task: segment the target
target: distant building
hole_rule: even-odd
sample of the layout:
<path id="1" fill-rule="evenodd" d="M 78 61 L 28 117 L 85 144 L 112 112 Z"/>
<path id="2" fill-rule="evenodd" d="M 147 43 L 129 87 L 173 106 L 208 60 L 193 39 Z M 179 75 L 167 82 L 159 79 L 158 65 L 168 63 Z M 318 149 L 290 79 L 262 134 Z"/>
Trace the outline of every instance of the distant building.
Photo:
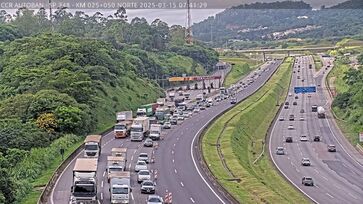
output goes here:
<path id="1" fill-rule="evenodd" d="M 228 66 L 226 62 L 218 62 L 216 65 L 216 69 L 220 70 L 221 69 L 226 69 Z"/>

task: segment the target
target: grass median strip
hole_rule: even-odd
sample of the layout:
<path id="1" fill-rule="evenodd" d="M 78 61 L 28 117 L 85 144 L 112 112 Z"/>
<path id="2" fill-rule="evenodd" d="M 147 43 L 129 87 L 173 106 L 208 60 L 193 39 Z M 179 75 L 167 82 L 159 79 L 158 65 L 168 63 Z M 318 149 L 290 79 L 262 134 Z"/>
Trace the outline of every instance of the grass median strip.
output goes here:
<path id="1" fill-rule="evenodd" d="M 221 61 L 223 61 L 227 62 L 231 64 L 234 64 L 231 70 L 227 75 L 223 84 L 224 86 L 228 87 L 236 82 L 252 70 L 259 66 L 258 61 L 251 59 L 247 58 L 243 58 L 229 57 L 227 58 L 220 58 Z"/>
<path id="2" fill-rule="evenodd" d="M 317 55 L 313 55 L 314 62 L 315 66 L 315 70 L 318 71 L 322 68 L 323 64 L 320 58 L 321 57 Z"/>
<path id="3" fill-rule="evenodd" d="M 276 103 L 280 104 L 284 101 L 284 97 L 287 93 L 291 75 L 292 58 L 288 58 L 266 85 L 253 95 L 238 105 L 216 120 L 207 130 L 203 137 L 202 146 L 203 155 L 209 168 L 220 184 L 236 198 L 241 203 L 308 203 L 305 197 L 288 183 L 275 169 L 268 156 L 268 151 L 266 147 L 262 156 L 254 163 L 259 156 L 263 149 L 266 134 L 270 125 L 278 110 Z M 224 163 L 222 162 L 218 153 L 218 145 L 220 148 L 220 153 L 224 159 Z M 231 174 L 235 177 L 231 179 Z"/>

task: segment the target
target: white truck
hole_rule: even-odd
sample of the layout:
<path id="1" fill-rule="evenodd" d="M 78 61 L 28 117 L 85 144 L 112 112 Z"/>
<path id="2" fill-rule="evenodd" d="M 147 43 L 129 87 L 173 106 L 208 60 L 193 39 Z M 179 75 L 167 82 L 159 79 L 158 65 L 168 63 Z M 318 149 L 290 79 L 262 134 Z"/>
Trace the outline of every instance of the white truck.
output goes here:
<path id="1" fill-rule="evenodd" d="M 145 135 L 146 137 L 149 133 L 149 131 L 150 121 L 148 117 L 140 117 L 135 119 L 134 119 L 133 123 L 131 127 L 131 141 L 142 141 L 144 137 Z"/>
<path id="2" fill-rule="evenodd" d="M 175 97 L 175 92 L 169 92 L 169 94 L 168 95 L 171 100 L 172 102 Z"/>
<path id="3" fill-rule="evenodd" d="M 114 132 L 115 138 L 124 138 L 128 136 L 129 136 L 130 132 L 131 125 L 133 120 L 132 115 L 132 111 L 126 111 L 122 112 L 118 112 L 116 115 L 116 118 L 117 122 L 114 127 Z"/>
<path id="4" fill-rule="evenodd" d="M 325 109 L 321 106 L 320 106 L 317 108 L 318 118 L 325 118 Z"/>
<path id="5" fill-rule="evenodd" d="M 100 154 L 101 150 L 101 142 L 102 136 L 100 135 L 89 135 L 85 138 L 84 143 L 84 155 L 85 157 L 94 158 L 98 158 Z"/>
<path id="6" fill-rule="evenodd" d="M 127 148 L 112 148 L 111 151 L 111 155 L 115 157 L 122 157 L 127 158 Z"/>
<path id="7" fill-rule="evenodd" d="M 160 138 L 161 133 L 162 129 L 162 126 L 159 124 L 152 124 L 150 128 L 150 132 L 149 137 L 153 140 L 159 140 Z"/>
<path id="8" fill-rule="evenodd" d="M 157 104 L 160 106 L 158 107 L 163 106 L 166 104 L 166 98 L 158 98 L 157 100 Z"/>
<path id="9" fill-rule="evenodd" d="M 71 189 L 71 193 L 70 204 L 77 204 L 81 203 L 88 204 L 94 204 L 98 203 L 97 192 L 97 168 L 98 162 L 96 158 L 77 158 L 73 171 L 73 181 Z"/>
<path id="10" fill-rule="evenodd" d="M 125 157 L 121 157 L 109 156 L 107 158 L 107 167 L 108 181 L 110 181 L 110 175 L 113 173 L 121 172 L 125 170 L 126 168 L 126 161 Z"/>
<path id="11" fill-rule="evenodd" d="M 130 172 L 126 171 L 124 172 L 120 172 L 111 174 L 110 177 L 110 196 L 111 202 L 112 204 L 129 203 L 130 201 L 130 196 L 132 189 L 130 183 Z"/>

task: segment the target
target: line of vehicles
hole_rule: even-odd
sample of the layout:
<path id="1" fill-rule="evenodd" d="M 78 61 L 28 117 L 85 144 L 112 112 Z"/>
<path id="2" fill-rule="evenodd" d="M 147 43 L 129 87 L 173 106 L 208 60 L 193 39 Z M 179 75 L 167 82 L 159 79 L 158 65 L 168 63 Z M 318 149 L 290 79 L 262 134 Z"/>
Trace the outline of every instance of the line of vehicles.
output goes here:
<path id="1" fill-rule="evenodd" d="M 316 118 L 321 119 L 325 119 L 326 115 L 324 107 L 316 105 L 312 105 L 311 108 L 311 112 L 316 113 Z M 302 185 L 309 186 L 314 186 L 314 182 L 312 177 L 307 176 L 303 176 L 302 180 L 301 181 Z M 275 153 L 278 155 L 285 155 L 286 153 L 284 147 L 280 146 L 276 148 Z M 311 164 L 310 159 L 305 157 L 304 156 L 301 160 L 301 165 L 304 166 L 310 166 Z M 302 142 L 308 142 L 310 139 L 308 135 L 304 134 L 303 134 L 298 138 Z M 327 151 L 330 152 L 336 152 L 336 148 L 334 144 L 328 144 L 327 147 Z M 290 135 L 286 135 L 288 136 L 284 136 L 284 141 L 287 143 L 293 143 L 293 137 Z M 315 142 L 320 142 L 321 140 L 321 136 L 319 135 L 316 135 L 312 136 L 312 141 Z M 293 106 L 297 106 L 297 99 L 299 99 L 299 95 L 295 95 L 294 99 L 295 99 L 292 104 Z M 295 121 L 295 117 L 294 114 L 290 114 L 288 120 L 289 122 L 294 121 Z M 289 105 L 291 104 L 287 100 L 284 104 L 284 109 L 289 109 Z M 291 124 L 289 124 L 287 128 L 289 130 L 293 130 L 296 128 Z M 304 114 L 306 110 L 302 109 L 300 109 L 300 114 Z M 301 115 L 299 120 L 304 122 L 305 118 Z M 288 97 L 289 98 L 293 98 L 293 94 L 289 92 Z M 299 72 L 302 67 L 301 68 L 299 64 L 297 67 L 297 72 Z M 282 117 L 281 117 L 277 120 L 282 121 L 286 120 Z M 311 98 L 311 94 L 307 94 L 307 98 Z M 312 69 L 312 65 L 310 64 L 308 69 Z M 301 79 L 300 76 L 297 76 L 297 79 Z M 302 79 L 302 82 L 304 82 L 304 79 Z M 298 64 L 297 60 L 295 63 Z M 292 73 L 296 73 L 295 71 Z"/>

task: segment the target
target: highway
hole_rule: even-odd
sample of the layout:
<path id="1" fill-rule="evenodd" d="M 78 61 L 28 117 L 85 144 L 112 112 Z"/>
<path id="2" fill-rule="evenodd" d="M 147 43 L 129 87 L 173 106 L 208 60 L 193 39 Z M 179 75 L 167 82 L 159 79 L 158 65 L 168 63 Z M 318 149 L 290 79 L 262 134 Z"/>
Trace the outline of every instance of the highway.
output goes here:
<path id="1" fill-rule="evenodd" d="M 127 170 L 131 171 L 132 179 L 131 185 L 132 187 L 131 203 L 141 204 L 146 202 L 147 195 L 140 194 L 140 186 L 136 181 L 136 174 L 134 171 L 134 165 L 140 152 L 144 152 L 148 153 L 150 157 L 155 158 L 155 163 L 150 163 L 148 168 L 154 173 L 154 179 L 157 183 L 156 188 L 156 194 L 164 197 L 166 192 L 172 192 L 173 203 L 206 203 L 210 204 L 217 203 L 229 203 L 226 199 L 219 194 L 199 167 L 200 161 L 196 161 L 196 150 L 195 148 L 198 134 L 208 122 L 228 108 L 232 106 L 228 100 L 224 100 L 205 110 L 198 114 L 194 114 L 192 117 L 173 127 L 169 130 L 163 130 L 162 135 L 163 139 L 159 141 L 157 147 L 151 148 L 143 147 L 142 142 L 131 142 L 130 138 L 122 139 L 114 139 L 113 132 L 103 135 L 102 144 L 102 152 L 99 160 L 97 177 L 98 179 L 98 197 L 101 203 L 110 203 L 109 184 L 107 183 L 106 164 L 106 157 L 111 154 L 112 147 L 128 147 Z M 49 198 L 49 203 L 54 204 L 65 204 L 69 202 L 72 179 L 72 170 L 76 161 L 74 159 L 62 173 L 57 181 Z M 276 62 L 262 65 L 267 70 L 250 85 L 242 91 L 237 94 L 237 100 L 239 101 L 245 98 L 261 87 L 279 66 L 281 59 Z M 83 152 L 81 152 L 78 158 L 83 156 Z"/>
<path id="2" fill-rule="evenodd" d="M 290 92 L 293 96 L 287 96 L 286 100 L 290 104 L 288 109 L 281 109 L 277 118 L 284 118 L 284 121 L 276 120 L 272 129 L 269 142 L 269 153 L 274 163 L 280 172 L 297 188 L 307 196 L 315 203 L 346 203 L 355 204 L 362 203 L 363 199 L 363 158 L 347 141 L 336 126 L 329 110 L 329 105 L 331 102 L 327 96 L 327 91 L 324 81 L 332 66 L 328 69 L 327 64 L 333 64 L 333 58 L 324 58 L 323 62 L 324 66 L 319 72 L 315 73 L 315 69 L 309 69 L 309 64 L 314 65 L 312 57 L 305 56 L 303 57 L 298 57 L 294 69 L 290 86 Z M 317 85 L 317 92 L 309 94 L 293 94 L 294 86 L 309 86 L 312 85 Z M 311 110 L 312 105 L 323 106 L 327 112 L 325 119 L 317 117 L 317 113 Z M 313 178 L 314 186 L 302 186 L 302 176 L 308 176 Z M 309 158 L 311 162 L 311 166 L 302 166 L 301 161 L 304 157 Z M 335 144 L 338 152 L 328 152 L 327 147 L 328 144 Z M 277 155 L 275 151 L 277 147 L 284 147 L 285 151 L 285 155 Z M 320 135 L 322 139 L 320 142 L 313 142 L 313 135 Z M 293 143 L 285 143 L 285 136 L 293 136 Z M 307 135 L 309 140 L 305 142 L 299 140 L 301 135 Z M 296 121 L 289 121 L 289 114 L 294 114 Z M 288 130 L 288 125 L 293 125 L 294 130 Z M 292 105 L 295 100 L 298 105 Z M 301 113 L 300 109 L 304 109 L 304 113 Z M 297 71 L 299 65 L 300 67 L 300 72 Z M 300 121 L 300 116 L 305 119 Z M 298 95 L 298 99 L 295 99 L 295 95 Z M 300 75 L 300 79 L 296 78 Z"/>

